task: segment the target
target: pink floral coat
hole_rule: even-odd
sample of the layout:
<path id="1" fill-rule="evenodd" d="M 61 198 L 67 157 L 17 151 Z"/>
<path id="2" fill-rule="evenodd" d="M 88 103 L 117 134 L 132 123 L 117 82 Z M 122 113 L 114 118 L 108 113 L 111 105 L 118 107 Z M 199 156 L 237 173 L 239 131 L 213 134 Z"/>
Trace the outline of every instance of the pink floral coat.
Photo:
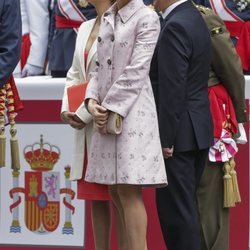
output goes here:
<path id="1" fill-rule="evenodd" d="M 115 3 L 103 16 L 100 28 L 97 47 L 97 54 L 98 59 L 96 72 L 94 72 L 88 86 L 86 94 L 86 99 L 91 98 L 98 100 L 98 102 L 109 110 L 119 113 L 123 118 L 123 129 L 122 134 L 117 136 L 111 135 L 102 135 L 95 129 L 92 139 L 91 148 L 89 154 L 89 161 L 85 179 L 90 182 L 94 182 L 108 184 L 132 184 L 160 186 L 167 184 L 167 180 L 161 146 L 159 137 L 157 115 L 152 89 L 149 77 L 149 72 L 150 64 L 160 30 L 159 19 L 156 13 L 148 7 L 143 4 L 142 0 L 131 0 L 129 3 L 117 12 L 117 7 Z"/>

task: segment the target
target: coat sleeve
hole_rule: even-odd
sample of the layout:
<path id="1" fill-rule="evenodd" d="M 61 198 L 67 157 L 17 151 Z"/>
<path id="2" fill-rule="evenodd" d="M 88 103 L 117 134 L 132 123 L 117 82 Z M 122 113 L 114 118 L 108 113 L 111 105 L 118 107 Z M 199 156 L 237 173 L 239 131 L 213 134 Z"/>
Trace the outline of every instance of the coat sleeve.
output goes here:
<path id="1" fill-rule="evenodd" d="M 61 113 L 65 111 L 69 111 L 68 103 L 67 88 L 70 86 L 81 83 L 80 72 L 80 68 L 81 66 L 79 58 L 79 53 L 77 50 L 82 42 L 81 38 L 83 34 L 82 34 L 84 31 L 84 27 L 80 27 L 77 37 L 76 42 L 75 52 L 74 53 L 72 65 L 67 73 L 66 80 L 66 84 L 64 89 L 64 93 L 62 102 Z M 87 124 L 88 123 L 92 121 L 92 117 L 87 110 L 85 106 L 84 101 L 76 111 L 76 115 L 84 122 Z"/>
<path id="2" fill-rule="evenodd" d="M 85 102 L 86 106 L 87 104 L 89 99 L 93 99 L 100 103 L 100 99 L 98 91 L 99 86 L 98 77 L 98 68 L 100 67 L 96 67 L 93 71 L 89 73 L 89 81 L 88 86 L 86 91 Z"/>
<path id="3" fill-rule="evenodd" d="M 20 5 L 19 0 L 5 0 L 2 7 L 0 29 L 0 88 L 3 86 L 10 76 L 18 62 L 20 57 L 21 35 L 21 22 Z"/>
<path id="4" fill-rule="evenodd" d="M 241 65 L 240 59 L 234 47 L 229 34 L 223 22 L 220 17 L 215 14 L 210 15 L 210 23 L 212 23 L 213 27 L 218 28 L 219 32 L 214 34 L 210 27 L 213 54 L 212 59 L 212 69 L 216 74 L 218 78 L 227 90 L 232 100 L 235 109 L 236 117 L 238 122 L 247 122 L 247 116 L 245 102 L 245 80 Z"/>
<path id="5" fill-rule="evenodd" d="M 29 56 L 27 60 L 27 64 L 28 63 L 35 66 L 41 67 L 43 68 L 44 66 L 47 50 L 49 34 L 49 4 L 48 0 L 44 0 L 34 1 L 26 0 L 26 8 L 28 16 L 29 22 L 30 38 L 31 44 Z"/>
<path id="6" fill-rule="evenodd" d="M 162 33 L 158 48 L 159 74 L 159 123 L 161 142 L 164 148 L 173 146 L 182 113 L 184 112 L 186 105 L 187 79 L 189 64 L 189 59 L 192 51 L 192 44 L 186 30 L 182 26 L 177 23 L 172 22 L 172 23 L 166 25 Z"/>
<path id="7" fill-rule="evenodd" d="M 144 84 L 149 80 L 149 74 L 150 64 L 153 54 L 158 37 L 160 29 L 159 19 L 156 13 L 148 8 L 147 17 L 144 16 L 138 20 L 135 38 L 135 43 L 131 58 L 130 64 L 126 66 L 123 72 L 117 80 L 113 84 L 109 90 L 102 103 L 102 105 L 109 110 L 119 113 L 121 116 L 126 117 L 126 116 L 135 102 L 140 93 L 142 89 Z M 117 105 L 117 103 L 121 103 L 123 105 Z"/>

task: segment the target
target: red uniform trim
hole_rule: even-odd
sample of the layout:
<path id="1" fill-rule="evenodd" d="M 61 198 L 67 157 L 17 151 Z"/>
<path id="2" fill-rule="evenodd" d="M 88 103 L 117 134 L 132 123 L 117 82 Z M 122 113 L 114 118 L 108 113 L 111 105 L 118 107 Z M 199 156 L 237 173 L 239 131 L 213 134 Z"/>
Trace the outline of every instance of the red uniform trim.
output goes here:
<path id="1" fill-rule="evenodd" d="M 64 18 L 60 16 L 56 15 L 55 19 L 56 21 L 56 28 L 79 28 L 80 26 L 83 22 L 84 21 L 77 21 Z"/>

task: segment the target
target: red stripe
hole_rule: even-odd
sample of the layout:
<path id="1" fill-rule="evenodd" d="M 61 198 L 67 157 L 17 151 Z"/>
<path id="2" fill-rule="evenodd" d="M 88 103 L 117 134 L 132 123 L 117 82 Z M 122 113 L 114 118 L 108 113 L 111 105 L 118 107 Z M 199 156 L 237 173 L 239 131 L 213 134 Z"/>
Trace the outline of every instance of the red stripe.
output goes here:
<path id="1" fill-rule="evenodd" d="M 35 122 L 46 123 L 56 123 L 61 122 L 60 116 L 61 106 L 61 100 L 37 100 L 39 101 L 33 100 L 26 100 L 22 101 L 25 108 L 17 115 L 16 119 L 15 119 L 17 123 L 31 123 Z"/>
<path id="2" fill-rule="evenodd" d="M 81 21 L 77 21 L 69 19 L 67 19 L 63 17 L 57 15 L 55 16 L 56 24 L 56 28 L 79 28 L 80 26 L 83 22 Z"/>
<path id="3" fill-rule="evenodd" d="M 21 53 L 20 60 L 21 64 L 21 68 L 22 70 L 24 66 L 25 66 L 29 55 L 31 43 L 29 34 L 26 34 L 22 36 Z"/>

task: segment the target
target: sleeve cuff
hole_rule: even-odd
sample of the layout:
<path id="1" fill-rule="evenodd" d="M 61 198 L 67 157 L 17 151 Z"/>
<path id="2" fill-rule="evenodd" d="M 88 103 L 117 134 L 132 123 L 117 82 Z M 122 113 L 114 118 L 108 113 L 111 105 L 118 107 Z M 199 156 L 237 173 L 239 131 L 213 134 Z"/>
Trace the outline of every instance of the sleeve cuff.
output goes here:
<path id="1" fill-rule="evenodd" d="M 101 104 L 101 105 L 108 110 L 112 111 L 113 112 L 117 113 L 124 118 L 124 116 L 125 118 L 127 114 L 128 113 L 124 112 L 118 108 L 113 107 L 113 106 L 108 104 L 104 102 Z"/>
<path id="2" fill-rule="evenodd" d="M 92 120 L 92 116 L 87 110 L 84 105 L 82 108 L 82 106 L 76 110 L 75 114 L 86 124 L 90 123 Z"/>

